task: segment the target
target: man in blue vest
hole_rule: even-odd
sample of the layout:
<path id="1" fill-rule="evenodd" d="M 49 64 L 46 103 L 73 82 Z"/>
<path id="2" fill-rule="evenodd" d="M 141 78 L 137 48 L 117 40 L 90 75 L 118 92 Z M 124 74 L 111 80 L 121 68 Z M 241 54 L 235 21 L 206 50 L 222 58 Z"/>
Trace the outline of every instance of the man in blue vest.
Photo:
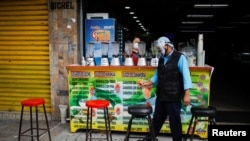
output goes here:
<path id="1" fill-rule="evenodd" d="M 161 51 L 162 55 L 159 60 L 158 67 L 157 67 L 153 76 L 149 81 L 143 83 L 142 86 L 146 87 L 150 87 L 152 85 L 156 85 L 156 96 L 157 94 L 155 105 L 155 109 L 153 117 L 153 128 L 156 136 L 158 135 L 166 119 L 168 118 L 173 141 L 182 141 L 182 126 L 180 114 L 182 102 L 186 106 L 190 104 L 190 99 L 189 90 L 192 86 L 192 83 L 188 63 L 185 56 L 179 52 L 174 49 L 174 46 L 167 37 L 161 37 L 157 40 L 158 42 L 158 46 Z M 147 137 L 143 139 L 146 141 L 152 141 Z"/>

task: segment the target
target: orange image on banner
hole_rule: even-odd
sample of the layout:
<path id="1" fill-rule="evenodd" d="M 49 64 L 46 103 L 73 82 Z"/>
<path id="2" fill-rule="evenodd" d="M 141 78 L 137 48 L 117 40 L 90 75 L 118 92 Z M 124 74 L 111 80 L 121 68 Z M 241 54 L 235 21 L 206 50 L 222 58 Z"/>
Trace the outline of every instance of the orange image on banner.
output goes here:
<path id="1" fill-rule="evenodd" d="M 142 89 L 143 93 L 145 99 L 149 99 L 151 96 L 151 87 L 145 87 Z"/>
<path id="2" fill-rule="evenodd" d="M 97 29 L 99 30 L 95 30 L 91 33 L 91 37 L 97 41 L 104 42 L 109 42 L 110 40 L 110 31 L 109 30 Z"/>
<path id="3" fill-rule="evenodd" d="M 143 84 L 144 80 L 140 79 L 136 81 L 138 82 L 137 83 L 138 87 L 142 87 L 142 94 L 143 93 L 145 99 L 149 99 L 151 96 L 151 88 L 153 87 L 143 87 L 142 86 L 142 82 Z"/>

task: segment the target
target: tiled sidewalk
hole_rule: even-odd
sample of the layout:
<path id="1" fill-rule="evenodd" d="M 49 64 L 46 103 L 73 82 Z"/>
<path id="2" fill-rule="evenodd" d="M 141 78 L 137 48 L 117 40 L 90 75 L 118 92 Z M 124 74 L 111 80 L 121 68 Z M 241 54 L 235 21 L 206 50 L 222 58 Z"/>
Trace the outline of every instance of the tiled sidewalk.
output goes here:
<path id="1" fill-rule="evenodd" d="M 69 129 L 69 123 L 62 123 L 54 121 L 50 121 L 50 130 L 52 141 L 85 141 L 85 132 L 83 131 L 78 131 L 74 133 L 71 133 Z M 19 120 L 0 120 L 0 141 L 16 141 L 18 140 Z M 112 137 L 113 141 L 123 141 L 125 137 L 125 132 L 112 132 Z M 162 135 L 158 137 L 158 141 L 172 141 L 172 139 L 170 135 Z M 40 141 L 49 141 L 48 134 L 46 133 L 40 137 Z M 24 121 L 23 127 L 24 131 L 29 126 L 29 122 L 28 121 Z M 31 140 L 30 137 L 21 136 L 21 141 L 27 141 Z M 101 133 L 97 133 L 99 134 L 93 134 L 93 136 L 98 137 L 105 138 L 105 135 Z M 130 138 L 130 140 L 128 141 L 137 141 L 141 139 L 139 138 Z M 200 141 L 203 139 L 196 139 L 193 141 Z M 144 137 L 144 135 L 137 135 L 140 137 Z M 42 124 L 41 122 L 41 127 L 43 127 Z M 97 141 L 102 141 L 100 140 L 94 140 Z"/>

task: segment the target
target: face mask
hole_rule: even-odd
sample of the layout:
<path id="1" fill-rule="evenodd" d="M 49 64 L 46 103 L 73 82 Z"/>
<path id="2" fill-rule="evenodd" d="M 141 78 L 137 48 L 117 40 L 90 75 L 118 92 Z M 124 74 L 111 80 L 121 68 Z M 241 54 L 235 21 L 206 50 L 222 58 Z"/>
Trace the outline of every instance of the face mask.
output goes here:
<path id="1" fill-rule="evenodd" d="M 163 56 L 165 53 L 165 46 L 163 47 L 159 47 L 162 54 Z"/>
<path id="2" fill-rule="evenodd" d="M 133 47 L 136 49 L 138 49 L 138 43 L 134 43 Z"/>
<path id="3" fill-rule="evenodd" d="M 158 40 L 157 46 L 160 50 L 163 55 L 165 54 L 165 41 L 160 40 L 159 42 Z"/>

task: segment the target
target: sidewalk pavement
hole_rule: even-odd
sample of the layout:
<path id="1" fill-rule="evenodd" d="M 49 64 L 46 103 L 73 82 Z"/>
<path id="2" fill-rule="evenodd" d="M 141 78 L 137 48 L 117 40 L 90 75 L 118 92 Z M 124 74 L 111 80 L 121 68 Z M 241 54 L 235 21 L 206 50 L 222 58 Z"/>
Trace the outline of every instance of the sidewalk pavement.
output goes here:
<path id="1" fill-rule="evenodd" d="M 85 141 L 85 133 L 84 129 L 83 131 L 80 130 L 74 133 L 71 133 L 69 127 L 70 127 L 68 122 L 64 123 L 61 123 L 60 121 L 51 121 L 49 122 L 51 137 L 52 141 Z M 0 120 L 0 141 L 18 141 L 19 121 L 20 120 Z M 123 141 L 125 137 L 125 132 L 112 132 L 112 137 L 113 141 Z M 163 135 L 157 137 L 159 141 L 172 141 L 172 139 L 170 134 L 161 134 Z M 48 134 L 46 133 L 41 136 L 40 137 L 40 141 L 49 141 Z M 29 128 L 29 121 L 23 121 L 23 125 L 22 130 L 23 131 L 28 128 Z M 27 141 L 31 140 L 30 137 L 22 136 L 20 141 Z M 102 138 L 106 135 L 102 133 L 96 133 L 91 136 L 98 136 Z M 130 138 L 130 140 L 128 141 L 137 141 L 141 139 L 142 138 Z M 45 124 L 41 123 L 44 121 L 40 121 L 39 127 L 45 128 Z M 207 139 L 205 139 L 194 139 L 194 141 L 203 141 Z M 139 135 L 135 135 L 135 136 L 144 137 L 144 133 Z M 92 141 L 102 141 L 96 139 Z M 36 141 L 36 139 L 33 140 Z"/>

